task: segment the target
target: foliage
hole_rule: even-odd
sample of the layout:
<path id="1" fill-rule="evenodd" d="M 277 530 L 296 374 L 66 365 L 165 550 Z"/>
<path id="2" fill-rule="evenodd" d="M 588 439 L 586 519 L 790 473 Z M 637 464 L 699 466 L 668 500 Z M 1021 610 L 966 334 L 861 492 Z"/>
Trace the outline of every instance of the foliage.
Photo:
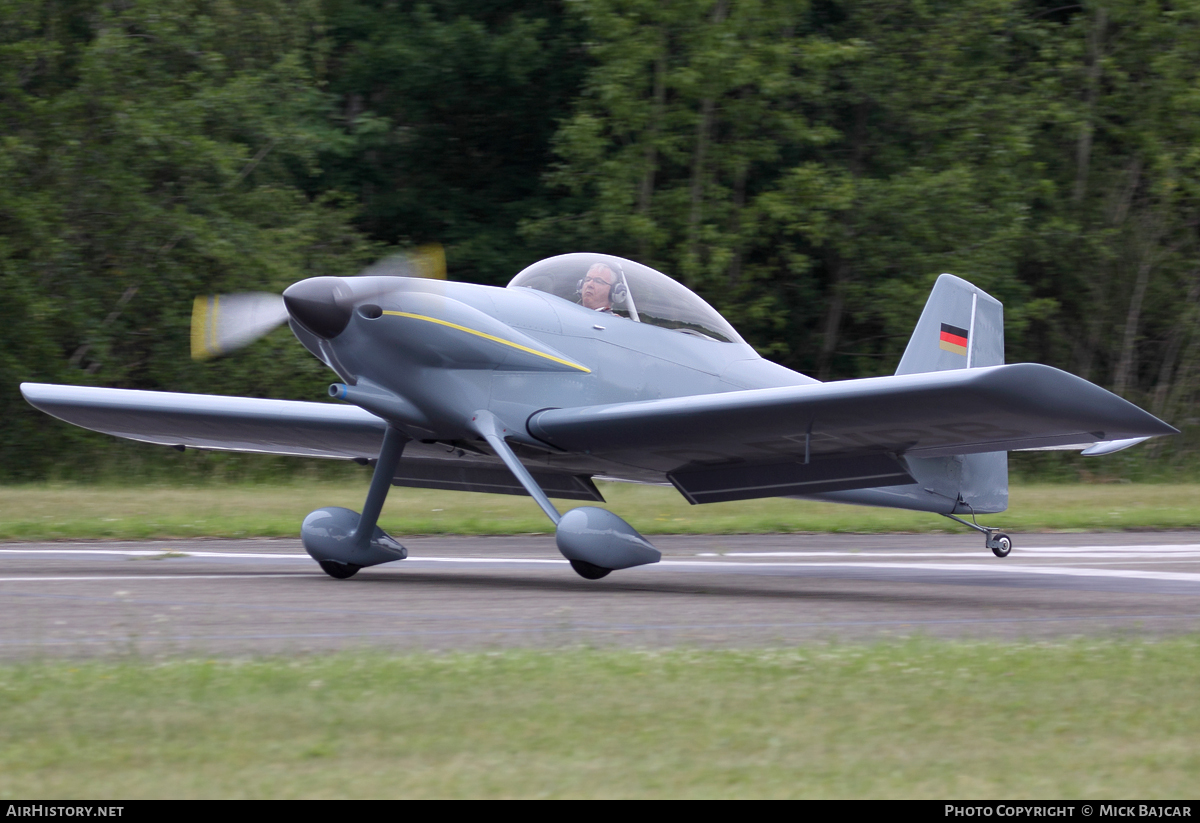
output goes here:
<path id="1" fill-rule="evenodd" d="M 335 117 L 341 133 L 337 142 L 325 145 L 318 190 L 331 186 L 354 194 L 362 207 L 357 225 L 373 238 L 390 244 L 438 242 L 445 247 L 449 266 L 457 279 L 501 285 L 535 259 L 517 235 L 518 222 L 534 210 L 551 208 L 542 178 L 556 121 L 577 91 L 583 68 L 579 25 L 565 14 L 562 3 L 545 0 L 457 0 L 432 4 L 395 3 L 388 0 L 330 0 L 326 5 L 331 46 L 330 90 L 336 97 Z"/>
<path id="2" fill-rule="evenodd" d="M 327 102 L 316 84 L 321 68 L 320 12 L 314 4 L 191 2 L 42 4 L 10 1 L 0 11 L 0 95 L 4 122 L 0 161 L 7 183 L 0 195 L 0 285 L 6 297 L 0 310 L 6 344 L 0 351 L 0 407 L 5 467 L 10 476 L 40 473 L 54 454 L 88 442 L 88 435 L 54 429 L 66 442 L 47 450 L 43 416 L 32 412 L 16 392 L 21 380 L 277 395 L 308 394 L 321 378 L 313 362 L 279 337 L 220 369 L 191 363 L 186 354 L 191 296 L 211 291 L 277 290 L 303 276 L 351 272 L 367 245 L 347 227 L 348 206 L 333 192 L 310 198 L 294 184 L 295 176 L 314 172 L 318 148 L 328 140 Z"/>
<path id="3" fill-rule="evenodd" d="M 391 246 L 440 241 L 456 278 L 499 285 L 538 257 L 585 248 L 635 257 L 682 280 L 720 309 L 765 356 L 826 380 L 880 374 L 893 370 L 936 274 L 949 270 L 972 280 L 1005 302 L 1009 361 L 1046 361 L 1106 386 L 1179 426 L 1197 426 L 1200 358 L 1200 1 L 1091 0 L 1070 6 L 1048 0 L 685 0 L 496 0 L 431 4 L 396 0 L 176 0 L 127 2 L 0 0 L 0 289 L 0 476 L 43 477 L 55 464 L 82 472 L 109 454 L 101 438 L 55 424 L 25 405 L 15 387 L 25 380 L 292 397 L 319 396 L 324 370 L 282 331 L 232 359 L 199 366 L 185 358 L 190 298 L 206 291 L 276 290 L 307 274 L 350 273 Z"/>

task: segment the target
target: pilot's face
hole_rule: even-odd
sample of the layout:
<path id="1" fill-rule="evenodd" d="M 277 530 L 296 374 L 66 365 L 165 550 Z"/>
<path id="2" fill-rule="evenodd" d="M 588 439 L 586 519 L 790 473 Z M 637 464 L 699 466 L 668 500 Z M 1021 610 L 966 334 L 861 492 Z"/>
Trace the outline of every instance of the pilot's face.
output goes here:
<path id="1" fill-rule="evenodd" d="M 581 303 L 586 308 L 595 310 L 595 309 L 611 308 L 611 292 L 612 286 L 615 281 L 615 273 L 605 265 L 596 265 L 591 268 L 585 277 L 581 291 Z"/>

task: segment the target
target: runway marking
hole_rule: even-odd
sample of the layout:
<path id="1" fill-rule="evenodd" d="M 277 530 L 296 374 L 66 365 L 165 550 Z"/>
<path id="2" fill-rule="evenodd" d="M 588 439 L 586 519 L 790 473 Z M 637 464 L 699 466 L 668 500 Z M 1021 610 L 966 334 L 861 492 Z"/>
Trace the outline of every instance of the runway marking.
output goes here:
<path id="1" fill-rule="evenodd" d="M 131 575 L 127 576 L 82 574 L 74 576 L 50 577 L 39 576 L 27 577 L 0 577 L 0 583 L 7 582 L 82 582 L 105 581 L 179 580 L 203 580 L 210 579 L 217 580 L 279 578 L 294 578 L 301 576 L 295 573 L 285 574 L 268 573 L 252 574 L 233 574 L 207 575 L 178 574 L 172 575 Z"/>
<path id="2" fill-rule="evenodd" d="M 667 559 L 641 568 L 653 570 L 754 571 L 819 569 L 840 570 L 861 570 L 866 569 L 952 572 L 980 574 L 1061 576 L 1122 579 L 1137 579 L 1200 583 L 1200 573 L 1150 571 L 1130 569 L 1107 569 L 1055 566 L 1025 566 L 1000 563 L 975 564 L 953 563 L 916 563 L 910 562 L 882 563 L 872 562 L 850 563 L 816 562 L 810 563 L 784 563 L 725 561 L 700 561 Z M 158 575 L 85 575 L 46 577 L 40 576 L 0 577 L 0 582 L 75 582 L 93 580 L 145 580 L 250 579 L 274 577 L 295 577 L 297 574 L 225 574 L 203 575 L 184 574 Z M 565 566 L 566 560 L 503 558 L 411 558 L 403 562 L 407 567 L 437 566 L 443 564 Z"/>
<path id="3" fill-rule="evenodd" d="M 911 570 L 1009 574 L 1058 575 L 1086 577 L 1129 578 L 1179 581 L 1200 583 L 1200 573 L 1176 572 L 1158 572 L 1127 569 L 1123 570 L 1054 566 L 1023 566 L 999 563 L 990 563 L 983 565 L 932 563 L 746 563 L 735 561 L 723 562 L 664 560 L 655 566 L 703 566 L 715 568 L 811 568 Z"/>
<path id="4" fill-rule="evenodd" d="M 1200 573 L 1051 565 L 1029 565 L 1000 560 L 981 562 L 980 554 L 950 554 L 938 552 L 841 551 L 783 552 L 758 552 L 702 553 L 701 559 L 668 558 L 645 568 L 664 570 L 688 570 L 737 573 L 772 572 L 782 573 L 823 569 L 831 571 L 865 570 L 966 573 L 976 575 L 1066 576 L 1080 578 L 1129 579 L 1200 583 Z M 0 554 L 54 556 L 108 556 L 138 558 L 197 558 L 243 560 L 313 561 L 306 553 L 282 553 L 199 551 L 175 551 L 166 546 L 162 549 L 114 549 L 40 548 L 0 549 Z M 1200 544 L 1151 545 L 1138 544 L 1126 546 L 1036 547 L 1020 552 L 1039 560 L 1063 555 L 1081 561 L 1083 554 L 1110 561 L 1123 558 L 1185 560 L 1200 553 Z M 85 573 L 69 576 L 0 576 L 0 582 L 76 582 L 92 580 L 219 580 L 297 576 L 293 574 L 239 573 L 199 575 L 194 574 L 94 575 Z M 568 565 L 565 559 L 498 557 L 411 557 L 394 570 L 410 567 L 483 566 L 560 567 Z M 843 558 L 855 558 L 855 562 L 832 562 L 813 558 Z M 941 562 L 912 562 L 912 558 L 935 558 Z M 783 562 L 762 562 L 779 558 L 790 558 Z"/>
<path id="5" fill-rule="evenodd" d="M 167 559 L 179 559 L 191 557 L 207 558 L 258 559 L 276 559 L 314 561 L 309 554 L 273 553 L 217 552 L 205 551 L 145 550 L 20 549 L 18 550 L 0 549 L 0 554 L 51 555 L 55 554 L 145 557 Z M 555 564 L 566 564 L 567 560 L 535 558 L 453 557 L 455 558 L 410 558 L 426 562 L 536 563 Z"/>
<path id="6" fill-rule="evenodd" d="M 832 551 L 743 553 L 739 552 L 719 553 L 696 553 L 696 557 L 723 557 L 732 559 L 745 558 L 827 558 L 831 557 L 894 558 L 939 558 L 945 560 L 978 560 L 990 556 L 990 551 L 984 551 L 956 555 L 943 552 L 912 552 Z M 1038 560 L 1045 559 L 1103 560 L 1124 559 L 1153 559 L 1160 558 L 1185 560 L 1200 558 L 1200 551 L 1124 552 L 1088 553 L 1084 555 L 1062 552 L 1049 552 L 1033 554 L 1027 551 L 1019 551 L 1014 549 L 1010 557 L 1016 559 Z"/>
<path id="7" fill-rule="evenodd" d="M 1052 547 L 1027 547 L 1022 549 L 1023 552 L 1040 553 L 1047 552 L 1078 553 L 1106 553 L 1118 551 L 1148 552 L 1157 551 L 1173 552 L 1180 551 L 1200 551 L 1200 544 L 1134 544 L 1132 545 L 1102 546 Z"/>
<path id="8" fill-rule="evenodd" d="M 1031 555 L 1045 557 L 1096 554 L 1108 557 L 1141 557 L 1158 555 L 1171 556 L 1200 556 L 1200 544 L 1167 544 L 1161 545 L 1101 546 L 1083 547 L 1025 547 L 1013 549 L 1012 557 Z M 982 551 L 968 555 L 952 555 L 945 552 L 927 551 L 881 551 L 877 550 L 855 551 L 817 551 L 711 552 L 696 553 L 698 557 L 762 558 L 785 557 L 928 557 L 975 559 L 987 552 Z"/>
<path id="9" fill-rule="evenodd" d="M 1038 547 L 1014 549 L 1011 557 L 1077 557 L 1083 555 L 1100 555 L 1104 559 L 1135 558 L 1179 558 L 1200 557 L 1200 544 L 1095 546 L 1091 547 Z M 196 550 L 181 551 L 168 548 L 156 550 L 110 549 L 74 549 L 40 548 L 36 549 L 0 549 L 0 554 L 25 555 L 67 555 L 149 557 L 167 559 L 189 557 L 243 559 L 284 559 L 312 561 L 308 553 L 263 553 Z M 839 557 L 870 558 L 938 558 L 944 560 L 977 560 L 987 554 L 983 551 L 955 555 L 942 551 L 891 551 L 887 550 L 839 551 L 806 551 L 736 552 L 699 552 L 695 557 L 750 558 L 816 558 Z M 411 558 L 432 562 L 514 562 L 561 563 L 566 561 L 540 558 L 499 558 L 477 557 Z"/>
<path id="10" fill-rule="evenodd" d="M 54 554 L 108 556 L 154 557 L 169 559 L 173 557 L 213 557 L 262 559 L 283 558 L 312 560 L 308 554 L 191 551 L 180 551 L 168 548 L 156 550 L 92 549 L 67 549 L 49 548 L 47 549 L 0 549 L 0 554 L 26 554 L 47 555 Z"/>

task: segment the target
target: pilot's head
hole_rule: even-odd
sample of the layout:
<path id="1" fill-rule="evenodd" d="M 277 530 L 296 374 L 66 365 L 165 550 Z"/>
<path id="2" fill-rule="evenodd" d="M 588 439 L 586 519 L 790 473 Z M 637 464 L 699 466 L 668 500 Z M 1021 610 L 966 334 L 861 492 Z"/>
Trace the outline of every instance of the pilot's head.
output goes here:
<path id="1" fill-rule="evenodd" d="M 611 309 L 612 299 L 612 288 L 617 278 L 613 270 L 604 263 L 596 263 L 590 267 L 583 281 L 580 293 L 582 305 L 586 308 L 596 310 Z"/>

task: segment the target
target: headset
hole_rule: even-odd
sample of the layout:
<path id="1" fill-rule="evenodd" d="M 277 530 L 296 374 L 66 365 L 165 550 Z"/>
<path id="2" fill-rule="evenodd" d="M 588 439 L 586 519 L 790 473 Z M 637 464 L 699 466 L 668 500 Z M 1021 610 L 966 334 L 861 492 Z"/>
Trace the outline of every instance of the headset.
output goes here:
<path id="1" fill-rule="evenodd" d="M 610 300 L 612 304 L 624 303 L 628 295 L 628 287 L 622 269 L 618 263 L 614 272 L 617 278 L 610 288 Z M 582 277 L 577 283 L 575 293 L 575 298 L 581 298 L 584 281 Z M 613 271 L 614 267 L 605 261 L 598 261 Z"/>

